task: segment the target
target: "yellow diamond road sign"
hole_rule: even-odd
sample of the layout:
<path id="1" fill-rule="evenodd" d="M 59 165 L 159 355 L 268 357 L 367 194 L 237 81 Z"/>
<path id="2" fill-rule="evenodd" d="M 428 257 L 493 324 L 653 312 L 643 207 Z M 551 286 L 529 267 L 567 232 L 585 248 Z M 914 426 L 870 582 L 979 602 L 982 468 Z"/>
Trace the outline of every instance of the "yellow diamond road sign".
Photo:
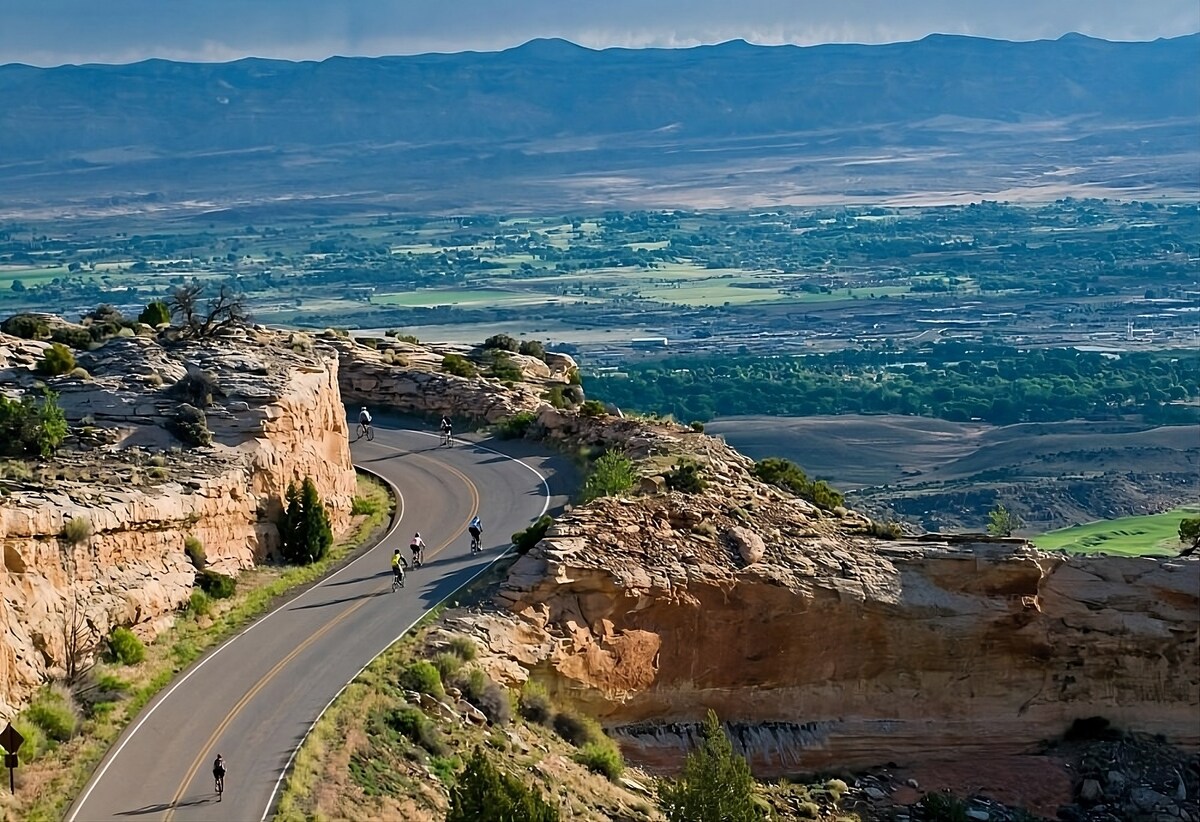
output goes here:
<path id="1" fill-rule="evenodd" d="M 13 727 L 11 723 L 8 723 L 2 732 L 0 730 L 0 744 L 9 754 L 16 754 L 24 741 L 24 737 Z"/>

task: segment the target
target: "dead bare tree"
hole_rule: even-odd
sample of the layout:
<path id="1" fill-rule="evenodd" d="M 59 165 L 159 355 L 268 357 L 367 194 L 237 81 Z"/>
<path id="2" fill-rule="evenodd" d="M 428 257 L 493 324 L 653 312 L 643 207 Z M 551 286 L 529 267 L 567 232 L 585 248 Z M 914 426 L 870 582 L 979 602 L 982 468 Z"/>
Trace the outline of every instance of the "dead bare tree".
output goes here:
<path id="1" fill-rule="evenodd" d="M 243 295 L 228 284 L 223 284 L 215 297 L 208 300 L 206 305 L 201 307 L 200 303 L 205 287 L 199 283 L 194 283 L 176 288 L 168 303 L 170 310 L 184 336 L 195 338 L 204 338 L 213 336 L 226 327 L 244 325 L 249 319 Z"/>
<path id="2" fill-rule="evenodd" d="M 68 600 L 64 609 L 63 637 L 65 681 L 69 686 L 73 686 L 81 675 L 91 666 L 84 663 L 92 659 L 99 645 L 99 630 L 80 606 L 78 594 L 76 552 L 80 545 L 91 547 L 92 527 L 90 520 L 84 517 L 76 517 L 66 522 L 60 538 L 65 547 L 63 554 L 65 569 L 67 573 L 69 588 Z"/>

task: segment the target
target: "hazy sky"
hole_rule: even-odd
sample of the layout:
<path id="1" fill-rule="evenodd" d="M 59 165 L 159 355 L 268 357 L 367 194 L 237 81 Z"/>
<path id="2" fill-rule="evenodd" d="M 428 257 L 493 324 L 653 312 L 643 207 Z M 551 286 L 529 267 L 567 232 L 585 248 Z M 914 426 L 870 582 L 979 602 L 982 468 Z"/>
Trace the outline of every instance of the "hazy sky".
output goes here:
<path id="1" fill-rule="evenodd" d="M 500 50 L 537 37 L 561 37 L 589 47 L 687 46 L 743 38 L 756 43 L 888 42 L 918 39 L 932 32 L 956 33 L 1015 40 L 1054 38 L 1071 31 L 1114 40 L 1146 40 L 1200 31 L 1200 0 L 0 0 L 0 63 L 22 62 L 40 65 L 87 62 L 127 62 L 153 57 L 187 60 L 228 60 L 250 55 L 294 59 L 320 59 L 333 55 L 409 54 L 432 51 Z"/>

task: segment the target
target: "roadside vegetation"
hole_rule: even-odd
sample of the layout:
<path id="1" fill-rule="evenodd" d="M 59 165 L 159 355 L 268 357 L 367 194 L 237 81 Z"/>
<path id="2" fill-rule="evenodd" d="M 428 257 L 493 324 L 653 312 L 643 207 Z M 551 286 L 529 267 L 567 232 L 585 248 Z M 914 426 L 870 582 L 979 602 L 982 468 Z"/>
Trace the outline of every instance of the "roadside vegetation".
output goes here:
<path id="1" fill-rule="evenodd" d="M 386 487 L 360 474 L 355 505 L 368 513 L 355 515 L 351 529 L 316 563 L 301 565 L 265 565 L 242 573 L 235 579 L 198 568 L 204 561 L 203 545 L 193 538 L 183 546 L 193 564 L 198 566 L 197 590 L 172 626 L 146 645 L 130 630 L 117 627 L 107 641 L 107 652 L 89 669 L 81 671 L 72 687 L 53 685 L 45 688 L 13 722 L 27 740 L 21 751 L 21 766 L 17 772 L 17 794 L 0 796 L 0 812 L 6 822 L 47 822 L 60 819 L 68 802 L 80 792 L 104 753 L 147 702 L 208 648 L 224 640 L 269 609 L 277 598 L 291 589 L 320 578 L 361 545 L 373 538 L 389 521 L 393 503 Z"/>

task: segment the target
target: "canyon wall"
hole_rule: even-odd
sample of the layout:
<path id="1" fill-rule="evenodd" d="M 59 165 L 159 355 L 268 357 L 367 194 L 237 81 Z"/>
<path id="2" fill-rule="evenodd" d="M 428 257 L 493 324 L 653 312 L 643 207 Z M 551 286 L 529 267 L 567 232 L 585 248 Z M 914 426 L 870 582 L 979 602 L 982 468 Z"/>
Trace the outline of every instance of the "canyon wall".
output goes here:
<path id="1" fill-rule="evenodd" d="M 512 682 L 530 676 L 545 683 L 558 700 L 597 716 L 633 760 L 653 768 L 672 770 L 689 747 L 708 708 L 716 709 L 760 776 L 779 776 L 797 772 L 970 754 L 1025 751 L 1068 730 L 1074 720 L 1102 715 L 1117 727 L 1156 733 L 1185 748 L 1200 748 L 1200 561 L 1042 553 L 1020 540 L 971 537 L 873 538 L 869 521 L 846 509 L 823 510 L 749 475 L 750 461 L 717 440 L 670 425 L 609 418 L 582 418 L 547 410 L 540 417 L 548 435 L 618 444 L 637 458 L 642 492 L 583 505 L 557 521 L 543 541 L 515 563 L 496 600 L 508 614 L 478 617 L 471 628 L 492 650 L 494 673 Z M 708 487 L 696 494 L 664 490 L 664 474 L 682 459 L 699 465 Z"/>
<path id="2" fill-rule="evenodd" d="M 293 346 L 279 334 L 262 329 L 232 329 L 219 340 L 161 345 L 155 337 L 118 338 L 78 358 L 89 374 L 45 379 L 67 413 L 74 435 L 53 459 L 32 464 L 25 474 L 8 472 L 0 505 L 0 541 L 5 552 L 0 581 L 0 716 L 11 716 L 38 685 L 65 672 L 71 643 L 85 659 L 116 626 L 128 626 L 148 640 L 169 624 L 193 592 L 195 570 L 183 549 L 189 535 L 202 541 L 209 567 L 232 576 L 269 556 L 279 545 L 275 524 L 288 484 L 312 476 L 328 508 L 335 531 L 346 527 L 357 484 L 349 453 L 345 412 L 338 391 L 338 358 L 330 348 Z M 194 372 L 210 375 L 217 388 L 205 411 L 214 444 L 198 448 L 182 447 L 165 429 L 181 403 L 171 386 Z M 35 389 L 30 367 L 45 344 L 0 336 L 0 382 L 9 393 Z M 70 519 L 87 522 L 86 533 L 64 536 Z"/>

